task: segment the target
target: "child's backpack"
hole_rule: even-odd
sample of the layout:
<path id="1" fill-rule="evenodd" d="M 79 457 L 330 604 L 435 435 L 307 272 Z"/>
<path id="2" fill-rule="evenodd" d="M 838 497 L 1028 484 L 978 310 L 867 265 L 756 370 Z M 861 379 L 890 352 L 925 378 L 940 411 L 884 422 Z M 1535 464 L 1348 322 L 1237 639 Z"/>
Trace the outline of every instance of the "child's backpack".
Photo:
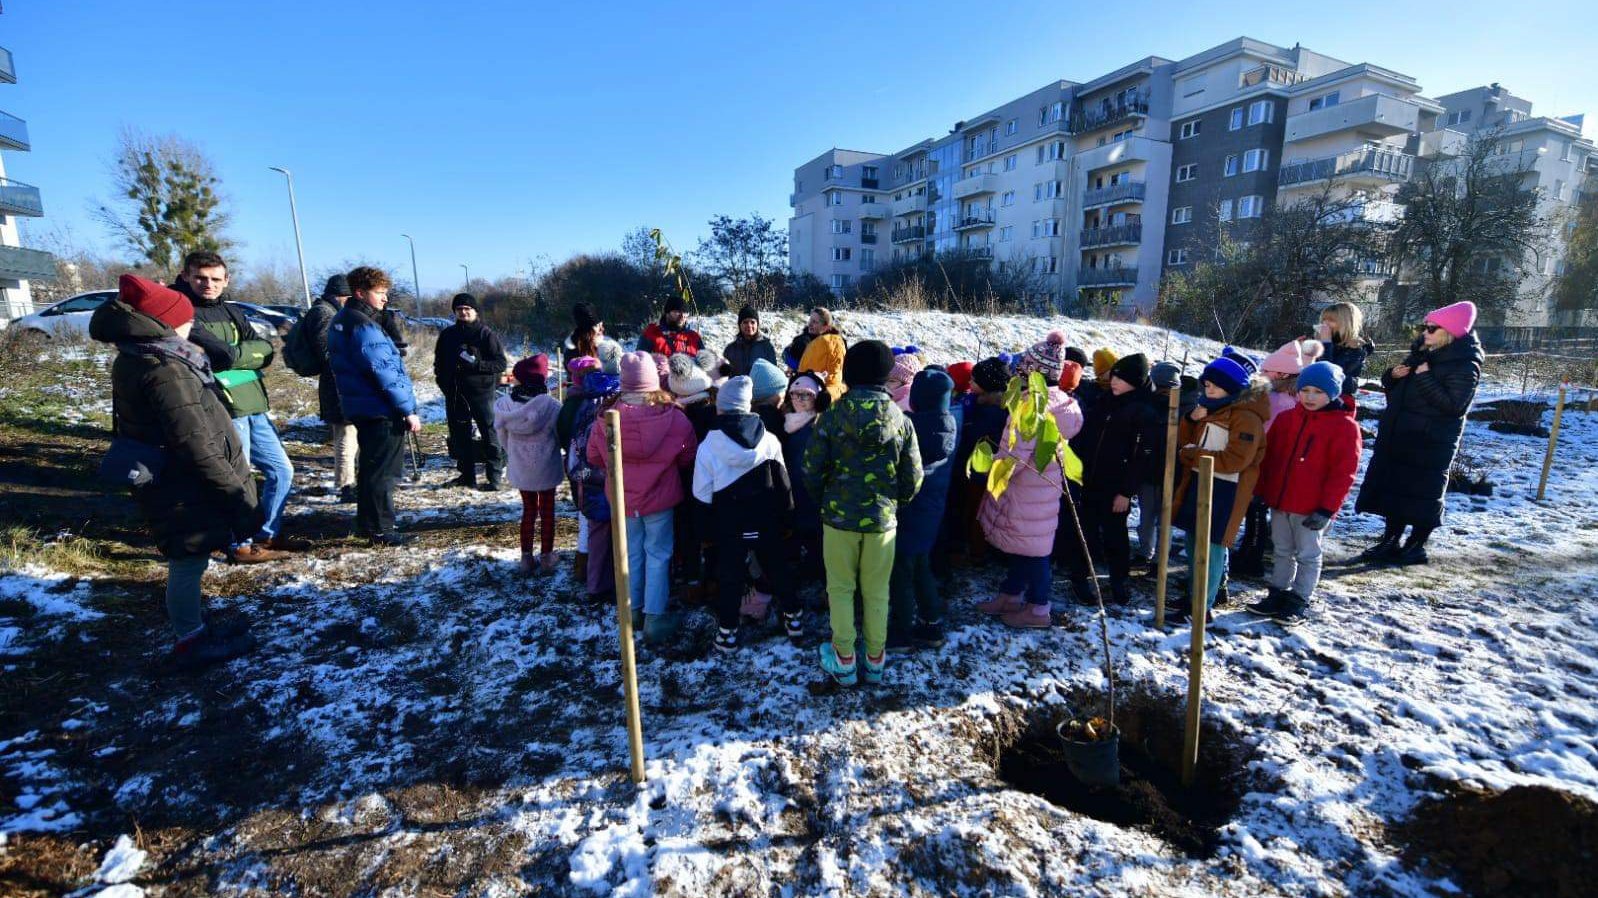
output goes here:
<path id="1" fill-rule="evenodd" d="M 297 374 L 303 377 L 315 377 L 324 373 L 325 361 L 317 351 L 307 325 L 307 320 L 312 316 L 308 311 L 296 321 L 283 340 L 282 355 L 287 366 Z"/>
<path id="2" fill-rule="evenodd" d="M 587 447 L 592 426 L 604 405 L 606 397 L 598 396 L 586 399 L 577 411 L 573 433 L 567 455 L 567 472 L 580 512 L 592 521 L 605 522 L 611 519 L 610 505 L 605 492 L 606 474 L 603 468 L 590 464 L 587 457 Z"/>

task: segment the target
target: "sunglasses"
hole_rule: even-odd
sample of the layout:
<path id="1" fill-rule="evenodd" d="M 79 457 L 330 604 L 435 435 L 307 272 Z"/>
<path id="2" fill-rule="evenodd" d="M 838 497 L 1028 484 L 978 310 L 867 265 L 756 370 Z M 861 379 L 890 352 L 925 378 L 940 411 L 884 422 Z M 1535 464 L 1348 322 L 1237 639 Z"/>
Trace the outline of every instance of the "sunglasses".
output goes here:
<path id="1" fill-rule="evenodd" d="M 1422 327 L 1426 333 L 1434 333 L 1443 329 L 1441 326 L 1434 324 L 1427 324 Z"/>

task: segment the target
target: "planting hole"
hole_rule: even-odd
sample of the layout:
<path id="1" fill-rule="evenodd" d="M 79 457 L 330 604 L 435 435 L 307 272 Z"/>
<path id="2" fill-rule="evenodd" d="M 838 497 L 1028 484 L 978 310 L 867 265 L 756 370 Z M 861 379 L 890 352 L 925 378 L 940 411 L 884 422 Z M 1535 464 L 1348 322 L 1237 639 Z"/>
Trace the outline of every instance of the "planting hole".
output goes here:
<path id="1" fill-rule="evenodd" d="M 1404 856 L 1412 864 L 1437 867 L 1477 898 L 1504 898 L 1535 895 L 1562 898 L 1590 895 L 1598 878 L 1598 804 L 1579 796 L 1544 787 L 1519 786 L 1500 792 L 1446 786 L 1442 797 L 1423 801 L 1397 833 L 1406 846 Z"/>

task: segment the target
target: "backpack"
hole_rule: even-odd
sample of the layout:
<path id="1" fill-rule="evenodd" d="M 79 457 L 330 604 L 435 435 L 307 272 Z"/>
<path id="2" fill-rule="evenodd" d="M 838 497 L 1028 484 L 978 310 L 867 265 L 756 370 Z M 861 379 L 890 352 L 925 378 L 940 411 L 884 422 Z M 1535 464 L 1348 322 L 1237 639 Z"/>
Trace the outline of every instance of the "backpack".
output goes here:
<path id="1" fill-rule="evenodd" d="M 316 350 L 307 322 L 313 314 L 309 310 L 297 320 L 283 340 L 282 357 L 289 368 L 302 377 L 315 377 L 324 373 L 325 361 Z"/>
<path id="2" fill-rule="evenodd" d="M 578 410 L 567 456 L 567 471 L 579 509 L 584 516 L 596 522 L 605 522 L 611 519 L 611 509 L 606 493 L 606 474 L 604 469 L 590 464 L 587 459 L 587 446 L 592 425 L 597 418 L 607 397 L 594 397 L 585 400 Z"/>

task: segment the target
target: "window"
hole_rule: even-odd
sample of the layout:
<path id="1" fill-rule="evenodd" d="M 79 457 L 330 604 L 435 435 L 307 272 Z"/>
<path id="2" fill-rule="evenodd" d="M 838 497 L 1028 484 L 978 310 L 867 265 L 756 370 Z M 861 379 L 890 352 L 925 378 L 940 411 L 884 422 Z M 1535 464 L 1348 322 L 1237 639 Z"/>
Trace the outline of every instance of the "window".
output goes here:
<path id="1" fill-rule="evenodd" d="M 1055 237 L 1060 235 L 1060 219 L 1045 219 L 1032 222 L 1032 235 L 1034 238 L 1043 237 Z"/>
<path id="2" fill-rule="evenodd" d="M 1172 212 L 1171 221 L 1172 225 L 1177 225 L 1190 223 L 1192 219 L 1192 206 L 1175 207 Z"/>
<path id="3" fill-rule="evenodd" d="M 871 272 L 874 268 L 874 249 L 862 249 L 860 260 L 860 267 L 863 272 Z"/>
<path id="4" fill-rule="evenodd" d="M 1244 155 L 1243 164 L 1243 171 L 1248 172 L 1263 171 L 1268 168 L 1268 150 L 1261 148 L 1247 150 Z"/>
<path id="5" fill-rule="evenodd" d="M 1472 110 L 1468 109 L 1453 112 L 1449 114 L 1447 121 L 1449 125 L 1453 125 L 1469 123 L 1472 117 Z"/>
<path id="6" fill-rule="evenodd" d="M 1058 257 L 1048 256 L 1050 257 L 1036 257 L 1032 260 L 1034 273 L 1053 274 L 1058 272 Z"/>
<path id="7" fill-rule="evenodd" d="M 842 165 L 834 165 L 828 166 L 825 172 L 825 179 L 830 180 L 843 178 L 844 173 L 844 169 Z"/>
<path id="8" fill-rule="evenodd" d="M 1035 184 L 1034 195 L 1035 201 L 1058 198 L 1063 196 L 1063 181 L 1055 180 L 1056 181 L 1040 182 Z"/>
<path id="9" fill-rule="evenodd" d="M 1063 141 L 1055 141 L 1037 147 L 1036 156 L 1036 164 L 1041 164 L 1048 161 L 1056 161 L 1062 159 L 1065 154 L 1065 145 Z"/>
<path id="10" fill-rule="evenodd" d="M 1238 218 L 1259 218 L 1264 212 L 1264 197 L 1259 195 L 1244 196 L 1238 201 L 1237 214 Z"/>
<path id="11" fill-rule="evenodd" d="M 1168 252 L 1167 265 L 1183 265 L 1187 263 L 1188 259 L 1188 250 L 1185 248 L 1172 249 Z"/>
<path id="12" fill-rule="evenodd" d="M 1018 130 L 1018 119 L 1012 118 L 1005 123 L 1005 135 L 1015 135 Z"/>
<path id="13" fill-rule="evenodd" d="M 1012 206 L 1015 202 L 1015 191 L 1011 190 L 1002 193 L 1001 198 L 1001 206 Z"/>
<path id="14" fill-rule="evenodd" d="M 1041 126 L 1060 121 L 1063 113 L 1063 102 L 1056 102 L 1049 106 L 1040 108 L 1039 113 L 1039 125 Z"/>
<path id="15" fill-rule="evenodd" d="M 999 242 L 1008 242 L 1012 239 L 1013 233 L 1013 226 L 1004 226 L 999 229 Z"/>
<path id="16" fill-rule="evenodd" d="M 1117 142 L 1122 141 L 1136 134 L 1136 128 L 1130 128 L 1115 132 L 1111 137 L 1111 142 Z"/>
<path id="17" fill-rule="evenodd" d="M 1248 106 L 1248 124 L 1253 125 L 1272 122 L 1274 117 L 1274 103 L 1269 100 L 1256 100 Z"/>
<path id="18" fill-rule="evenodd" d="M 1225 157 L 1223 172 L 1226 177 L 1236 176 L 1239 170 L 1239 156 L 1232 154 Z"/>
<path id="19" fill-rule="evenodd" d="M 836 290 L 840 290 L 848 288 L 851 282 L 851 276 L 846 274 L 835 274 L 831 276 L 831 287 Z"/>
<path id="20" fill-rule="evenodd" d="M 828 198 L 828 205 L 835 206 L 839 206 L 843 205 L 843 194 L 838 191 L 832 191 L 827 194 Z"/>
<path id="21" fill-rule="evenodd" d="M 1184 97 L 1191 97 L 1205 92 L 1206 80 L 1205 75 L 1200 74 L 1193 77 L 1183 80 L 1180 85 L 1181 95 Z"/>
<path id="22" fill-rule="evenodd" d="M 862 193 L 860 202 L 863 204 L 875 204 L 877 201 L 877 196 L 870 193 Z"/>
<path id="23" fill-rule="evenodd" d="M 1191 163 L 1178 167 L 1176 174 L 1176 183 L 1182 183 L 1192 181 L 1196 179 L 1197 171 L 1197 163 Z"/>
<path id="24" fill-rule="evenodd" d="M 1229 221 L 1232 219 L 1233 203 L 1232 199 L 1223 199 L 1219 201 L 1218 212 L 1218 219 L 1221 221 Z"/>
<path id="25" fill-rule="evenodd" d="M 1180 126 L 1179 139 L 1189 139 L 1197 136 L 1200 132 L 1201 120 L 1196 119 L 1185 123 Z"/>
<path id="26" fill-rule="evenodd" d="M 844 219 L 833 219 L 831 222 L 831 233 L 836 234 L 848 234 L 852 232 L 852 221 Z"/>
<path id="27" fill-rule="evenodd" d="M 833 247 L 832 254 L 833 261 L 848 261 L 851 257 L 852 248 L 844 247 Z"/>
<path id="28" fill-rule="evenodd" d="M 1242 106 L 1230 110 L 1228 130 L 1234 131 L 1243 128 L 1244 112 Z"/>
<path id="29" fill-rule="evenodd" d="M 1018 154 L 1012 154 L 1004 158 L 1003 171 L 1012 171 L 1016 169 L 1018 161 Z"/>
<path id="30" fill-rule="evenodd" d="M 876 234 L 876 227 L 874 222 L 868 220 L 861 222 L 861 232 L 862 238 L 869 237 L 874 237 Z"/>
<path id="31" fill-rule="evenodd" d="M 1311 99 L 1308 108 L 1312 110 L 1327 108 L 1338 105 L 1340 101 L 1340 92 L 1335 91 L 1325 95 Z"/>

